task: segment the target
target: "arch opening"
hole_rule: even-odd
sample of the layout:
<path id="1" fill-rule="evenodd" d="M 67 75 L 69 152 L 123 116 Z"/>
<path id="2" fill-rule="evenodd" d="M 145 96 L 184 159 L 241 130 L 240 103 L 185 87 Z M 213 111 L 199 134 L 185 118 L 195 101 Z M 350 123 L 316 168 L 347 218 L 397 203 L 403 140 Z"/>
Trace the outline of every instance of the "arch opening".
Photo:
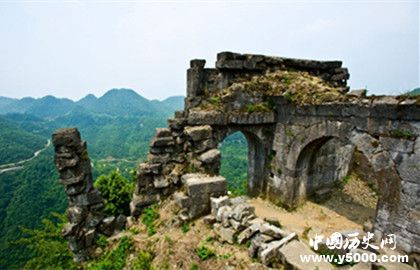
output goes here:
<path id="1" fill-rule="evenodd" d="M 260 195 L 264 187 L 264 177 L 265 153 L 264 148 L 260 140 L 256 135 L 246 131 L 241 131 L 235 130 L 226 136 L 219 145 L 219 149 L 221 150 L 221 165 L 220 174 L 226 178 L 228 183 L 228 188 L 232 195 L 246 195 L 253 197 Z"/>
<path id="2" fill-rule="evenodd" d="M 335 137 L 327 136 L 313 141 L 306 146 L 300 154 L 297 161 L 296 172 L 297 186 L 295 189 L 295 198 L 300 201 L 307 199 L 313 202 L 323 205 L 341 215 L 346 217 L 350 220 L 361 225 L 367 222 L 373 222 L 377 209 L 378 201 L 377 180 L 375 174 L 366 174 L 367 171 L 374 172 L 369 161 L 357 147 L 349 141 Z"/>

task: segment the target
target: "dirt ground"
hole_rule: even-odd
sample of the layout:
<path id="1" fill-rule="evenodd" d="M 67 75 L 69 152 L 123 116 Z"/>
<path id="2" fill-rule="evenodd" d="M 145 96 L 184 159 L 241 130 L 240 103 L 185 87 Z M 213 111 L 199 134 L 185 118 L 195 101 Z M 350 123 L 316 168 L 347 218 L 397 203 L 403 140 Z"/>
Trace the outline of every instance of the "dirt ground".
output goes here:
<path id="1" fill-rule="evenodd" d="M 328 236 L 335 232 L 345 231 L 362 230 L 364 223 L 373 219 L 376 210 L 377 196 L 375 192 L 373 192 L 369 186 L 354 174 L 352 174 L 347 183 L 342 190 L 337 190 L 328 201 L 319 204 L 309 201 L 294 211 L 289 212 L 268 202 L 261 199 L 252 199 L 248 202 L 255 207 L 257 216 L 263 218 L 273 218 L 278 220 L 284 227 L 284 228 L 297 233 L 302 237 L 304 230 L 308 231 L 307 237 L 311 238 L 316 234 L 322 234 Z"/>

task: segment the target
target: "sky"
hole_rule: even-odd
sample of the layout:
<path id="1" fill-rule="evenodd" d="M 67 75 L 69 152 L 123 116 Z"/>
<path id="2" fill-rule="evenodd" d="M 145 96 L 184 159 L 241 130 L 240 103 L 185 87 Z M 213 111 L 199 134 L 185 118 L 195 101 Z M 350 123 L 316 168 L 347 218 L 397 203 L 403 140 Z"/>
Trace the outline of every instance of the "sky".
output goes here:
<path id="1" fill-rule="evenodd" d="M 214 67 L 217 52 L 226 51 L 323 60 L 342 60 L 344 66 L 349 68 L 351 77 L 348 83 L 352 89 L 367 88 L 369 94 L 399 94 L 419 86 L 419 1 L 263 1 L 193 1 L 72 1 L 18 1 L 0 0 L 0 96 L 19 98 L 27 96 L 38 97 L 49 95 L 77 100 L 90 93 L 100 96 L 111 88 L 131 88 L 148 99 L 163 99 L 167 97 L 186 94 L 186 70 L 189 66 L 189 60 L 196 58 L 207 60 L 206 67 Z"/>

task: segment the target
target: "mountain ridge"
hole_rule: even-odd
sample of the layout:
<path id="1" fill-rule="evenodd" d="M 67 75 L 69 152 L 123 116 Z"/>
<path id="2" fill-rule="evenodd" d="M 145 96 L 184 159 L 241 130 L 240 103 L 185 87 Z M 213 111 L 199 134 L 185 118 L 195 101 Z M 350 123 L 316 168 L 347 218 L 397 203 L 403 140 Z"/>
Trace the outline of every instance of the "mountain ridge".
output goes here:
<path id="1" fill-rule="evenodd" d="M 89 112 L 95 113 L 121 116 L 126 115 L 149 114 L 165 114 L 169 111 L 182 107 L 183 103 L 183 96 L 175 96 L 169 97 L 161 101 L 157 100 L 150 100 L 142 96 L 132 89 L 122 88 L 109 89 L 102 97 L 97 97 L 92 94 L 88 94 L 81 99 L 76 101 L 66 98 L 60 98 L 50 95 L 39 98 L 25 97 L 21 99 L 17 99 L 0 96 L 0 115 L 13 114 L 13 113 L 28 114 L 43 118 L 55 118 L 77 110 L 84 109 Z"/>

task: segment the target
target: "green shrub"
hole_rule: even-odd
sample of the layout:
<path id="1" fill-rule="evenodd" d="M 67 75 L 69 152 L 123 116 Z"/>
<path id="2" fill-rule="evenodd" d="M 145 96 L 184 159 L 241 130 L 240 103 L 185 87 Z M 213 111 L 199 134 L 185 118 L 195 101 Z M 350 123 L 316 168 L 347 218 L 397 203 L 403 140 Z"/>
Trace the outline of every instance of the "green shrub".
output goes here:
<path id="1" fill-rule="evenodd" d="M 157 210 L 157 205 L 154 205 L 147 208 L 145 208 L 141 216 L 141 221 L 147 228 L 147 232 L 149 236 L 150 236 L 156 233 L 155 225 L 154 223 L 159 217 L 158 208 Z"/>
<path id="2" fill-rule="evenodd" d="M 129 205 L 134 188 L 134 183 L 130 182 L 125 178 L 117 171 L 112 171 L 108 176 L 104 175 L 99 176 L 95 182 L 95 186 L 101 193 L 101 194 L 105 200 L 105 210 L 108 214 L 112 215 L 116 215 L 121 214 L 129 215 L 130 213 Z"/>
<path id="3" fill-rule="evenodd" d="M 198 270 L 198 265 L 194 263 L 192 263 L 190 267 L 190 270 Z"/>
<path id="4" fill-rule="evenodd" d="M 208 248 L 204 245 L 200 247 L 195 249 L 195 251 L 199 258 L 203 261 L 207 260 L 208 259 L 212 258 L 216 256 L 215 252 L 209 248 Z"/>

